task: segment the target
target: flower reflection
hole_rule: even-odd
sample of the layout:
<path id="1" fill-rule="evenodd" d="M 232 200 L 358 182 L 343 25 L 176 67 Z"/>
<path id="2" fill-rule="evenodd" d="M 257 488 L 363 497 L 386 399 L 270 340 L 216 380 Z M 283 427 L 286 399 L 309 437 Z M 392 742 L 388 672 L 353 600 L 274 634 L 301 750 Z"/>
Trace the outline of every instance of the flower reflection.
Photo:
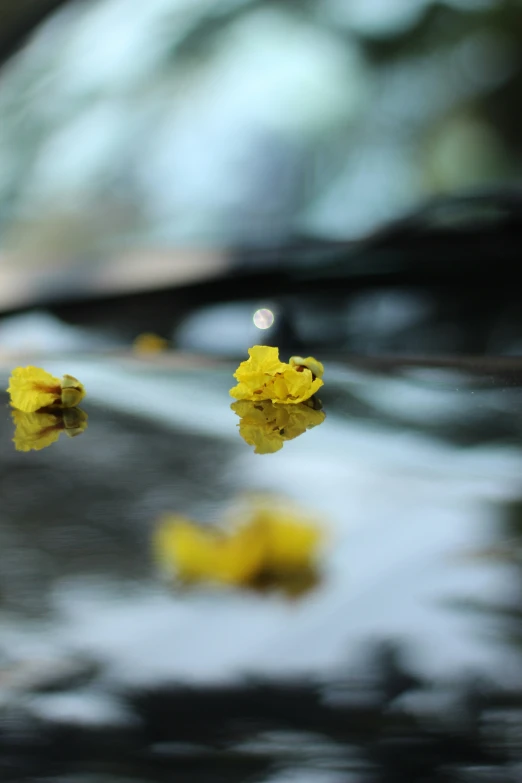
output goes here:
<path id="1" fill-rule="evenodd" d="M 7 390 L 10 395 L 12 406 L 17 409 L 26 413 L 31 413 L 49 406 L 60 406 L 66 408 L 76 407 L 85 395 L 84 386 L 74 377 L 66 374 L 60 379 L 53 376 L 43 369 L 32 366 L 14 368 L 12 372 Z"/>
<path id="2" fill-rule="evenodd" d="M 316 560 L 323 535 L 321 529 L 298 510 L 286 504 L 263 500 L 251 503 L 225 525 L 219 528 L 208 529 L 182 516 L 165 515 L 158 526 L 153 543 L 157 563 L 169 575 L 174 574 L 183 583 L 207 583 L 257 589 L 278 589 L 290 596 L 300 595 L 315 586 L 319 580 Z"/>
<path id="3" fill-rule="evenodd" d="M 79 408 L 71 408 L 49 407 L 36 412 L 27 413 L 16 409 L 12 411 L 12 417 L 15 424 L 15 430 L 13 440 L 16 451 L 42 450 L 58 440 L 61 432 L 65 432 L 69 437 L 74 437 L 84 432 L 88 424 L 88 415 Z"/>
<path id="4" fill-rule="evenodd" d="M 320 402 L 314 398 L 298 405 L 289 405 L 275 404 L 268 400 L 253 402 L 246 400 L 242 400 L 231 404 L 231 409 L 240 417 L 239 428 L 239 433 L 246 443 L 255 447 L 254 452 L 258 454 L 274 453 L 282 448 L 285 441 L 291 440 L 301 435 L 306 431 L 322 423 L 325 418 L 325 413 L 320 408 Z"/>
<path id="5" fill-rule="evenodd" d="M 240 364 L 234 376 L 239 383 L 230 390 L 230 395 L 239 400 L 261 401 L 268 400 L 279 403 L 290 404 L 299 404 L 313 396 L 323 384 L 322 377 L 324 370 L 323 365 L 312 357 L 292 357 L 287 364 L 280 361 L 278 348 L 274 347 L 256 345 L 249 349 L 249 359 Z"/>

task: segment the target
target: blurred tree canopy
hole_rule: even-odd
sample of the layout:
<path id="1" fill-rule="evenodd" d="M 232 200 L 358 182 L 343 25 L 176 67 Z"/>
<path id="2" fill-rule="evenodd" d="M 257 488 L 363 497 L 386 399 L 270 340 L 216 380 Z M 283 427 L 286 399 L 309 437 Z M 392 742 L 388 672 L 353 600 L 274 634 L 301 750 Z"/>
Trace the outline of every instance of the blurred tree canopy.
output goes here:
<path id="1" fill-rule="evenodd" d="M 0 79 L 0 207 L 0 245 L 12 258 L 66 263 L 105 258 L 114 247 L 188 244 L 265 244 L 298 235 L 340 238 L 360 236 L 433 196 L 517 182 L 522 168 L 520 95 L 522 88 L 522 5 L 520 0 L 385 0 L 277 0 L 225 0 L 216 4 L 195 0 L 152 0 L 128 11 L 124 0 L 76 1 L 57 11 L 7 64 Z M 30 3 L 4 3 L 11 28 L 11 46 L 62 2 Z"/>

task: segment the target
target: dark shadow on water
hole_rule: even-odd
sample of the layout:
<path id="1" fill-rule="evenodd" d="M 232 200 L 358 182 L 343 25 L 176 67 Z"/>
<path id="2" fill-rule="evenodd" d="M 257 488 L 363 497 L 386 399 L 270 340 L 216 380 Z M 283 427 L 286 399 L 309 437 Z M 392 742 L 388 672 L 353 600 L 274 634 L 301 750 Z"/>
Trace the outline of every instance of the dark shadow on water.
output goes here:
<path id="1" fill-rule="evenodd" d="M 335 780 L 356 780 L 365 783 L 423 783 L 489 781 L 496 783 L 516 783 L 522 760 L 522 745 L 519 732 L 522 709 L 522 689 L 506 691 L 491 683 L 467 680 L 452 684 L 422 680 L 405 665 L 402 648 L 386 642 L 367 649 L 365 668 L 327 684 L 318 680 L 254 681 L 237 686 L 185 687 L 167 683 L 152 688 L 111 694 L 130 711 L 131 726 L 95 728 L 33 719 L 18 710 L 0 712 L 0 769 L 5 783 L 28 781 L 133 781 L 161 783 L 174 780 L 184 783 L 262 781 L 279 771 L 305 771 L 313 775 L 329 771 L 336 774 Z"/>

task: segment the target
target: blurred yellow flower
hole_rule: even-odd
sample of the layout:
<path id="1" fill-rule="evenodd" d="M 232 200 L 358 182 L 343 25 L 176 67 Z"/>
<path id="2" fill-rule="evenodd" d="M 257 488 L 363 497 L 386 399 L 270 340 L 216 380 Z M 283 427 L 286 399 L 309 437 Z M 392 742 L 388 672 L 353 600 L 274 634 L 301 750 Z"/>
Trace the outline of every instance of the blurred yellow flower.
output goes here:
<path id="1" fill-rule="evenodd" d="M 269 400 L 254 402 L 247 400 L 241 400 L 231 404 L 231 409 L 240 417 L 239 428 L 239 433 L 246 443 L 255 447 L 254 451 L 258 454 L 274 453 L 282 448 L 285 441 L 291 440 L 301 435 L 306 431 L 322 423 L 325 418 L 325 412 L 314 408 L 309 401 L 293 405 L 274 404 Z"/>
<path id="2" fill-rule="evenodd" d="M 318 580 L 316 559 L 323 532 L 298 512 L 284 505 L 261 503 L 255 504 L 225 529 L 205 528 L 181 516 L 167 515 L 161 520 L 155 534 L 153 544 L 156 561 L 166 572 L 174 572 L 182 582 L 202 582 L 256 588 L 278 587 L 290 594 L 296 594 L 316 584 Z"/>
<path id="3" fill-rule="evenodd" d="M 142 333 L 135 338 L 133 345 L 133 350 L 137 353 L 159 353 L 169 349 L 169 341 L 153 333 Z"/>
<path id="4" fill-rule="evenodd" d="M 270 573 L 282 573 L 301 570 L 310 566 L 315 555 L 321 539 L 321 531 L 317 526 L 303 519 L 302 515 L 289 508 L 258 505 L 249 525 L 264 542 L 265 549 L 264 558 L 264 569 Z"/>
<path id="5" fill-rule="evenodd" d="M 299 404 L 314 395 L 323 384 L 321 377 L 324 370 L 322 364 L 311 357 L 303 361 L 308 364 L 299 364 L 300 357 L 293 357 L 289 364 L 280 361 L 278 347 L 255 346 L 249 349 L 249 359 L 240 364 L 234 375 L 239 384 L 230 390 L 230 395 L 239 400 L 261 401 L 266 400 L 280 403 Z"/>
<path id="6" fill-rule="evenodd" d="M 30 413 L 46 407 L 56 405 L 68 408 L 77 406 L 85 395 L 84 387 L 77 379 L 69 375 L 64 375 L 61 380 L 40 368 L 28 366 L 15 368 L 11 375 L 9 385 L 7 390 L 11 398 L 11 404 L 18 410 Z"/>
<path id="7" fill-rule="evenodd" d="M 15 431 L 13 439 L 16 451 L 40 450 L 49 446 L 57 440 L 62 432 L 66 432 L 69 437 L 73 437 L 82 433 L 87 427 L 87 414 L 78 408 L 68 408 L 64 409 L 56 407 L 36 412 L 26 413 L 16 409 L 12 411 L 12 417 L 15 424 Z"/>
<path id="8" fill-rule="evenodd" d="M 259 571 L 263 556 L 263 544 L 251 529 L 247 528 L 238 531 L 232 536 L 213 530 L 209 531 L 181 517 L 166 516 L 156 532 L 155 547 L 158 561 L 166 570 L 174 566 L 181 581 L 214 581 L 226 584 L 242 584 L 250 582 Z"/>

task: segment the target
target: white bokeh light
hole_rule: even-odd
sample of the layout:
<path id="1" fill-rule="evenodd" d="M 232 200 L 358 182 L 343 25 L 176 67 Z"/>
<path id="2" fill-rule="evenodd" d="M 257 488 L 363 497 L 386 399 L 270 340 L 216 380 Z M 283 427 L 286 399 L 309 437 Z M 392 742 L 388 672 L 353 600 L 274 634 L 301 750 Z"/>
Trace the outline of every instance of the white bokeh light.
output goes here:
<path id="1" fill-rule="evenodd" d="M 268 329 L 273 325 L 275 317 L 273 312 L 269 309 L 265 308 L 260 308 L 254 313 L 253 317 L 253 321 L 256 327 L 260 329 Z"/>

